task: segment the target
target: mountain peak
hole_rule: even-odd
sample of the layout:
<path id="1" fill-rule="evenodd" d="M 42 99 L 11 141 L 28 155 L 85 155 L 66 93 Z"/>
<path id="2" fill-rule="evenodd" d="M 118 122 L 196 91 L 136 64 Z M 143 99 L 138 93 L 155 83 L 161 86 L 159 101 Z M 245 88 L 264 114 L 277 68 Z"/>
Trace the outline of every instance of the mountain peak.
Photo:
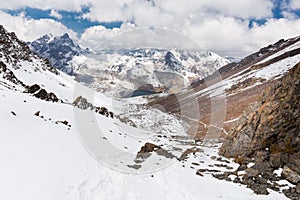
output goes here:
<path id="1" fill-rule="evenodd" d="M 45 58 L 49 59 L 49 60 L 53 66 L 65 72 L 70 75 L 73 75 L 73 71 L 72 67 L 70 67 L 68 63 L 74 56 L 78 55 L 83 51 L 78 45 L 74 44 L 73 40 L 70 37 L 68 33 L 66 33 L 59 37 L 55 37 L 50 34 L 45 35 L 42 37 L 30 43 L 30 46 L 33 51 L 39 55 Z"/>
<path id="2" fill-rule="evenodd" d="M 70 39 L 69 34 L 67 33 L 64 34 L 60 37 L 63 38 L 68 39 L 66 38 Z"/>

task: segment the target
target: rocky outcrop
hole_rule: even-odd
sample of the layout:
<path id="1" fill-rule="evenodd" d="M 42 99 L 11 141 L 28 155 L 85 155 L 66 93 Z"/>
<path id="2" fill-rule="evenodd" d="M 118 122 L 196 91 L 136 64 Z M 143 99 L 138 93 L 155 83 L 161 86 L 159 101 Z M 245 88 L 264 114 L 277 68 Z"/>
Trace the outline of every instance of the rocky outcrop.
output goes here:
<path id="1" fill-rule="evenodd" d="M 256 162 L 252 169 L 256 169 L 258 174 L 269 174 L 269 176 L 263 176 L 267 179 L 271 178 L 273 169 L 283 168 L 282 177 L 294 184 L 299 184 L 300 166 L 300 62 L 281 78 L 275 81 L 274 85 L 263 92 L 262 99 L 250 107 L 242 116 L 235 127 L 234 127 L 226 138 L 219 152 L 223 156 L 235 158 L 241 164 L 246 164 L 251 161 Z"/>
<path id="2" fill-rule="evenodd" d="M 4 62 L 0 61 L 0 75 L 5 79 L 16 85 L 18 85 L 23 87 L 27 86 L 20 80 L 19 80 L 11 70 L 7 68 L 7 66 Z"/>
<path id="3" fill-rule="evenodd" d="M 40 85 L 35 84 L 31 86 L 26 86 L 26 88 L 25 93 L 29 93 L 34 95 L 33 96 L 42 100 L 56 102 L 60 101 L 59 100 L 59 99 L 54 93 L 50 92 L 48 92 L 44 89 L 39 86 Z"/>
<path id="4" fill-rule="evenodd" d="M 22 41 L 19 40 L 14 32 L 8 32 L 1 24 L 0 27 L 0 59 L 6 63 L 7 64 L 12 64 L 12 66 L 16 69 L 21 68 L 20 61 L 26 61 L 30 62 L 34 59 L 41 59 L 38 55 L 33 53 L 30 49 L 27 44 Z M 59 72 L 54 68 L 51 65 L 47 59 L 43 59 L 42 58 L 43 64 L 42 70 L 47 70 L 55 74 L 59 74 Z"/>
<path id="5" fill-rule="evenodd" d="M 72 104 L 73 106 L 83 110 L 89 109 L 97 113 L 105 116 L 108 117 L 114 118 L 114 113 L 110 111 L 105 107 L 101 107 L 95 106 L 91 103 L 88 102 L 86 98 L 84 98 L 81 96 L 80 96 L 76 98 Z"/>

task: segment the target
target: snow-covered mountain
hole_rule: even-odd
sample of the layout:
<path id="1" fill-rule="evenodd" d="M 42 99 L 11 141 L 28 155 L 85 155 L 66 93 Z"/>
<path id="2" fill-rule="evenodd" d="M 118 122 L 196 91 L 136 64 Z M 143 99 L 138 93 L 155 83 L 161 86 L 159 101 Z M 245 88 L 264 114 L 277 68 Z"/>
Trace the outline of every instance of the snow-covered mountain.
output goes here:
<path id="1" fill-rule="evenodd" d="M 236 169 L 238 165 L 227 159 L 217 156 L 218 143 L 202 142 L 195 142 L 193 138 L 186 135 L 184 123 L 176 117 L 146 106 L 147 100 L 141 97 L 131 99 L 113 100 L 78 83 L 71 77 L 53 68 L 48 61 L 33 53 L 25 43 L 18 40 L 14 33 L 9 33 L 0 25 L 0 119 L 1 123 L 0 140 L 0 178 L 0 199 L 51 200 L 55 199 L 70 200 L 121 199 L 125 200 L 176 199 L 184 200 L 217 199 L 221 196 L 225 199 L 262 199 L 245 187 L 215 179 L 211 174 Z M 267 199 L 286 199 L 282 194 L 270 191 L 270 195 L 262 198 Z"/>
<path id="2" fill-rule="evenodd" d="M 81 54 L 88 50 L 84 50 L 74 43 L 67 33 L 59 37 L 54 37 L 53 35 L 49 34 L 45 35 L 38 39 L 32 42 L 29 42 L 28 44 L 33 52 L 37 53 L 39 55 L 44 58 L 47 58 L 54 67 L 70 75 L 74 74 L 73 70 L 69 65 L 68 63 L 73 59 L 73 57 Z"/>
<path id="3" fill-rule="evenodd" d="M 90 52 L 86 50 L 84 51 L 77 45 L 66 34 L 60 37 L 55 37 L 46 35 L 30 44 L 31 48 L 38 54 L 43 57 L 48 58 L 55 67 L 71 75 L 75 75 L 78 81 L 82 82 L 100 92 L 104 92 L 108 95 L 118 97 L 125 97 L 132 96 L 136 90 L 147 93 L 166 92 L 175 93 L 189 86 L 191 82 L 205 77 L 211 74 L 221 67 L 229 63 L 228 60 L 212 52 L 200 51 L 176 50 L 152 49 L 147 48 L 133 49 L 105 50 L 95 53 Z"/>
<path id="4" fill-rule="evenodd" d="M 122 97 L 131 96 L 134 91 L 139 90 L 144 90 L 150 92 L 161 92 L 176 93 L 188 87 L 193 80 L 197 80 L 205 77 L 211 74 L 221 67 L 229 63 L 229 61 L 212 52 L 180 50 L 174 50 L 152 49 L 143 48 L 141 49 L 104 50 L 95 54 L 83 55 L 74 57 L 70 64 L 77 73 L 77 80 L 84 83 L 97 90 L 112 96 Z"/>

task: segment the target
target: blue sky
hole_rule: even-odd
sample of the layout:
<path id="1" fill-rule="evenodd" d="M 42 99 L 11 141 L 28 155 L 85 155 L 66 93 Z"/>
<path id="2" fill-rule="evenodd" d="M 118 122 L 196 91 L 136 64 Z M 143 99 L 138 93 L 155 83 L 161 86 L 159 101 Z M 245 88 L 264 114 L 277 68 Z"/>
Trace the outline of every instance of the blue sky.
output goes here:
<path id="1" fill-rule="evenodd" d="M 6 12 L 14 16 L 17 16 L 21 14 L 19 13 L 24 13 L 27 18 L 37 19 L 35 20 L 49 18 L 57 21 L 60 22 L 70 29 L 71 29 L 77 33 L 82 34 L 86 28 L 88 28 L 94 26 L 101 25 L 109 29 L 114 28 L 120 28 L 120 27 L 122 23 L 121 21 L 107 22 L 101 22 L 93 21 L 86 19 L 82 19 L 82 15 L 90 11 L 87 7 L 83 7 L 81 12 L 62 11 L 58 11 L 62 16 L 61 20 L 56 18 L 57 17 L 50 16 L 51 9 L 44 10 L 35 8 L 25 7 L 26 8 L 22 8 L 14 10 L 3 10 Z"/>

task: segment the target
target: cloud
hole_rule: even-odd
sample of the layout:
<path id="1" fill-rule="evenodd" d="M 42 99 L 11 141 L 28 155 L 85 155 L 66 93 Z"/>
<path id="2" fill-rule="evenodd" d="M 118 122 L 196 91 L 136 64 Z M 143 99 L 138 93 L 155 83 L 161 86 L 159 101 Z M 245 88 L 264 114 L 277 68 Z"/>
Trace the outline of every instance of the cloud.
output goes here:
<path id="1" fill-rule="evenodd" d="M 178 32 L 169 30 L 165 28 L 140 28 L 136 27 L 132 24 L 127 24 L 120 27 L 121 28 L 107 29 L 102 26 L 96 26 L 88 29 L 82 36 L 79 43 L 82 46 L 91 48 L 95 50 L 111 49 L 146 48 L 175 49 L 190 49 L 197 50 L 201 49 L 196 42 Z"/>
<path id="2" fill-rule="evenodd" d="M 143 28 L 130 25 L 124 25 L 120 28 L 108 29 L 102 26 L 97 26 L 87 29 L 79 40 L 79 45 L 97 50 L 105 48 L 109 45 L 117 48 L 128 47 L 134 48 L 139 47 L 192 48 L 204 49 L 214 51 L 222 55 L 229 55 L 242 57 L 256 51 L 260 48 L 275 42 L 282 38 L 288 38 L 298 36 L 300 29 L 300 19 L 270 19 L 263 25 L 254 23 L 252 28 L 249 28 L 249 21 L 233 18 L 235 17 L 226 17 L 219 15 L 210 15 L 206 16 L 202 16 L 201 19 L 194 19 L 197 23 L 190 22 L 184 23 L 180 29 L 156 28 Z"/>
<path id="3" fill-rule="evenodd" d="M 232 16 L 244 19 L 255 18 L 264 18 L 273 16 L 272 15 L 273 0 L 221 0 L 190 0 L 187 2 L 180 0 L 155 0 L 151 1 L 131 0 L 125 0 L 121 1 L 117 0 L 104 0 L 100 1 L 90 1 L 90 12 L 86 13 L 83 17 L 96 21 L 123 21 L 127 22 L 134 19 L 137 24 L 143 26 L 149 25 L 155 23 L 160 23 L 162 20 L 166 22 L 161 24 L 169 25 L 174 22 L 175 19 L 180 20 L 193 15 L 198 15 L 202 13 L 222 14 L 226 16 Z"/>
<path id="4" fill-rule="evenodd" d="M 25 6 L 51 10 L 51 16 L 61 19 L 61 10 L 72 11 L 81 11 L 83 5 L 88 7 L 80 17 L 91 21 L 102 22 L 107 22 L 122 21 L 123 25 L 119 28 L 108 29 L 103 26 L 96 26 L 86 29 L 79 39 L 79 44 L 84 47 L 95 49 L 103 48 L 103 41 L 111 41 L 111 38 L 119 42 L 119 45 L 128 46 L 144 46 L 151 45 L 156 46 L 158 41 L 165 46 L 179 46 L 184 39 L 179 39 L 179 35 L 182 34 L 182 38 L 188 38 L 202 48 L 216 52 L 222 55 L 244 56 L 253 52 L 264 46 L 283 38 L 287 38 L 295 36 L 299 33 L 299 17 L 294 13 L 292 9 L 300 8 L 300 0 L 291 0 L 289 5 L 288 1 L 270 0 L 189 0 L 189 2 L 178 0 L 74 0 L 67 1 L 55 0 L 16 0 L 14 1 L 0 2 L 0 8 L 13 8 Z M 38 20 L 27 19 L 23 16 L 13 17 L 8 15 L 9 21 L 5 22 L 5 16 L 0 18 L 0 23 L 6 23 L 8 27 L 15 31 L 22 37 L 28 39 L 35 38 L 43 33 L 51 32 L 55 34 L 61 34 L 65 31 L 74 35 L 76 34 L 57 21 L 48 19 Z M 272 10 L 277 4 L 282 10 L 283 19 L 275 19 Z M 249 28 L 250 21 L 254 19 L 262 19 L 267 22 L 263 24 L 254 23 L 253 27 Z M 153 32 L 150 27 L 156 27 L 158 31 Z M 127 36 L 131 39 L 126 41 Z M 125 33 L 126 37 L 121 36 Z M 18 28 L 17 24 L 21 24 Z M 144 37 L 150 35 L 151 37 Z"/>
<path id="5" fill-rule="evenodd" d="M 0 9 L 10 9 L 12 10 L 27 7 L 35 8 L 45 10 L 52 9 L 56 10 L 75 11 L 80 12 L 83 6 L 88 6 L 90 0 L 66 0 L 68 1 L 60 0 L 12 0 L 6 1 L 2 0 L 1 2 L 0 0 Z"/>
<path id="6" fill-rule="evenodd" d="M 40 37 L 45 34 L 50 33 L 56 36 L 59 36 L 65 33 L 68 33 L 73 39 L 77 39 L 77 34 L 73 31 L 69 29 L 59 22 L 56 21 L 52 19 L 43 19 L 37 20 L 25 18 L 25 17 L 24 13 L 18 16 L 12 16 L 4 12 L 0 11 L 0 24 L 2 24 L 8 31 L 15 32 L 18 37 L 22 40 L 27 41 L 31 41 L 36 39 Z"/>
<path id="7" fill-rule="evenodd" d="M 63 16 L 58 12 L 52 9 L 50 12 L 49 16 L 59 19 L 59 20 L 62 19 Z"/>
<path id="8" fill-rule="evenodd" d="M 296 10 L 300 9 L 300 1 L 298 0 L 290 0 L 290 5 L 291 9 Z"/>

